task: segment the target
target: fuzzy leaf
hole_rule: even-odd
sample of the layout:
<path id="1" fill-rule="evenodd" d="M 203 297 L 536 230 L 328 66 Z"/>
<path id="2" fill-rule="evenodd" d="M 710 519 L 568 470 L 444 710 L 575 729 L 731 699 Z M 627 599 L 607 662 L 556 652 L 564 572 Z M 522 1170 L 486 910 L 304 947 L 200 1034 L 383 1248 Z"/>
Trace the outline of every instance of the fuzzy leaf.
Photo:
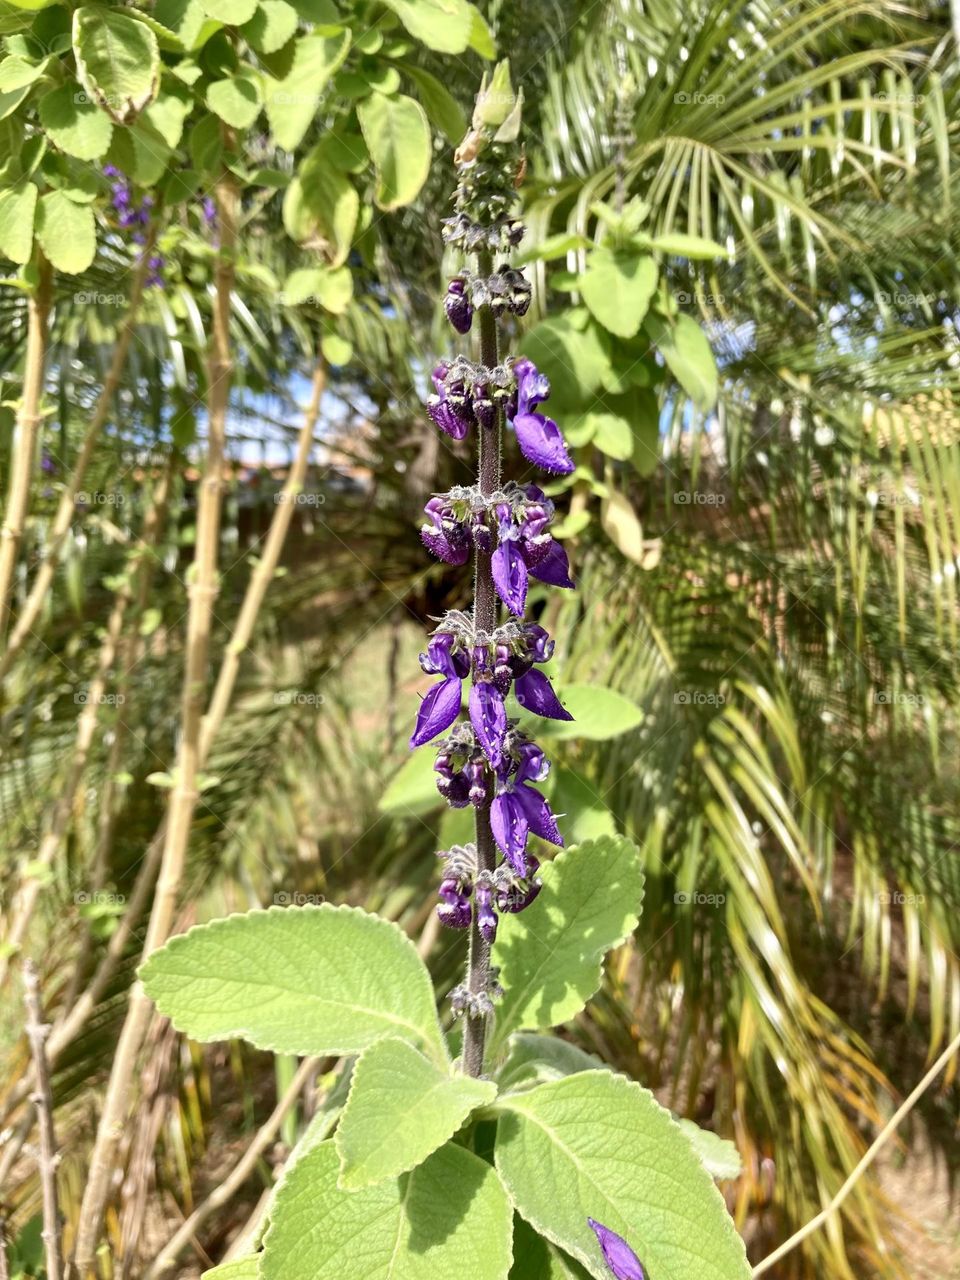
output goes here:
<path id="1" fill-rule="evenodd" d="M 350 1193 L 337 1187 L 338 1159 L 333 1142 L 324 1142 L 302 1157 L 287 1171 L 277 1189 L 260 1264 L 259 1280 L 339 1280 L 362 1275 L 365 1280 L 436 1280 L 440 1277 L 462 1275 L 474 1280 L 503 1280 L 510 1268 L 512 1212 L 494 1168 L 464 1148 L 447 1144 L 421 1165 L 398 1179 Z"/>
<path id="2" fill-rule="evenodd" d="M 227 1262 L 202 1273 L 201 1280 L 257 1280 L 258 1275 L 259 1255 L 254 1254 Z"/>
<path id="3" fill-rule="evenodd" d="M 250 72 L 214 81 L 207 89 L 206 106 L 228 125 L 238 129 L 248 128 L 256 120 L 261 108 L 261 95 L 258 77 Z"/>
<path id="4" fill-rule="evenodd" d="M 333 36 L 314 34 L 304 36 L 296 42 L 292 66 L 285 78 L 271 81 L 266 92 L 265 110 L 274 140 L 279 147 L 292 152 L 298 147 L 318 110 L 327 83 L 346 58 L 351 38 L 349 30 Z"/>
<path id="5" fill-rule="evenodd" d="M 514 1222 L 514 1261 L 509 1280 L 585 1280 L 588 1273 L 577 1262 L 561 1252 L 555 1246 L 538 1234 L 518 1215 Z"/>
<path id="6" fill-rule="evenodd" d="M 422 814 L 437 808 L 443 802 L 437 790 L 437 775 L 434 769 L 435 749 L 427 747 L 413 752 L 393 777 L 379 799 L 378 807 L 383 812 L 389 813 L 394 812 L 410 816 Z"/>
<path id="7" fill-rule="evenodd" d="M 582 1073 L 501 1099 L 495 1161 L 516 1209 L 535 1229 L 578 1259 L 597 1280 L 610 1280 L 610 1274 L 586 1218 L 592 1217 L 624 1237 L 654 1280 L 749 1280 L 750 1273 L 743 1242 L 739 1239 L 722 1198 L 682 1130 L 649 1091 L 605 1070 Z"/>
<path id="8" fill-rule="evenodd" d="M 637 727 L 643 721 L 643 712 L 634 702 L 616 691 L 599 685 L 573 684 L 559 687 L 557 691 L 562 702 L 573 717 L 573 721 L 556 721 L 530 720 L 536 727 L 537 736 L 558 740 L 563 739 L 586 739 L 601 741 L 616 737 Z"/>
<path id="9" fill-rule="evenodd" d="M 681 313 L 671 325 L 652 312 L 647 318 L 646 326 L 651 338 L 656 344 L 672 373 L 698 409 L 706 412 L 715 404 L 718 392 L 718 376 L 716 364 L 709 342 L 699 325 L 691 316 Z"/>
<path id="10" fill-rule="evenodd" d="M 29 182 L 17 187 L 0 190 L 0 255 L 22 266 L 29 261 L 32 249 L 36 206 L 38 194 L 37 187 Z"/>
<path id="11" fill-rule="evenodd" d="M 44 195 L 37 206 L 36 235 L 39 242 L 51 264 L 58 270 L 68 274 L 80 274 L 90 266 L 96 254 L 96 234 L 94 213 L 90 206 L 75 204 L 63 191 L 55 190 Z"/>
<path id="12" fill-rule="evenodd" d="M 587 266 L 580 278 L 580 287 L 585 303 L 599 323 L 610 332 L 622 338 L 632 338 L 638 331 L 647 312 L 658 281 L 658 270 L 652 256 L 600 247 L 592 251 L 588 259 Z"/>
<path id="13" fill-rule="evenodd" d="M 308 247 L 318 249 L 333 268 L 343 265 L 349 253 L 359 214 L 359 196 L 351 181 L 328 163 L 325 145 L 321 143 L 308 154 L 301 168 L 300 176 L 288 187 L 284 202 L 285 214 L 288 203 L 298 199 L 301 204 L 299 232 L 294 238 Z"/>
<path id="14" fill-rule="evenodd" d="M 75 82 L 70 82 L 44 95 L 39 101 L 39 114 L 42 127 L 54 145 L 67 154 L 81 160 L 94 160 L 104 155 L 109 147 L 113 131 L 111 120 L 103 111 L 91 102 Z"/>
<path id="15" fill-rule="evenodd" d="M 398 1036 L 425 1046 L 431 1055 L 445 1062 L 446 1051 L 436 1014 L 431 980 L 412 943 L 396 926 L 361 909 L 327 905 L 275 908 L 224 917 L 175 937 L 146 961 L 140 972 L 147 993 L 176 1027 L 200 1042 L 239 1037 L 265 1049 L 292 1054 L 354 1054 L 385 1036 Z"/>
<path id="16" fill-rule="evenodd" d="M 270 54 L 279 51 L 295 35 L 298 24 L 298 16 L 295 8 L 284 0 L 260 0 L 253 18 L 242 27 L 242 34 L 259 53 Z"/>
<path id="17" fill-rule="evenodd" d="M 652 250 L 672 256 L 683 257 L 692 260 L 711 260 L 727 255 L 723 246 L 712 240 L 702 237 L 681 233 L 671 233 L 654 238 L 651 243 Z"/>
<path id="18" fill-rule="evenodd" d="M 443 133 L 452 144 L 459 144 L 467 130 L 466 118 L 459 104 L 442 83 L 430 73 L 418 67 L 408 65 L 405 70 L 418 87 L 420 100 L 432 124 Z"/>
<path id="19" fill-rule="evenodd" d="M 703 1129 L 692 1120 L 681 1118 L 678 1123 L 690 1142 L 701 1162 L 713 1178 L 721 1181 L 739 1177 L 742 1171 L 742 1163 L 736 1145 L 731 1141 L 723 1138 L 711 1131 Z"/>
<path id="20" fill-rule="evenodd" d="M 551 1027 L 566 1022 L 578 1013 L 601 985 L 603 956 L 630 936 L 638 921 L 644 894 L 639 850 L 631 840 L 617 836 L 602 836 L 561 853 L 542 869 L 543 887 L 536 901 L 521 914 L 501 916 L 497 945 L 497 959 L 505 992 L 497 1011 L 491 1047 L 493 1052 L 515 1031 Z"/>
<path id="21" fill-rule="evenodd" d="M 474 16 L 471 6 L 463 0 L 384 0 L 385 5 L 396 14 L 410 34 L 431 49 L 447 53 L 461 53 L 468 47 L 474 32 Z"/>
<path id="22" fill-rule="evenodd" d="M 254 17 L 257 7 L 257 0 L 200 0 L 203 9 L 210 18 L 227 25 L 240 25 L 246 23 Z"/>
<path id="23" fill-rule="evenodd" d="M 496 1098 L 496 1085 L 437 1067 L 405 1041 L 390 1039 L 379 1041 L 364 1052 L 355 1066 L 350 1094 L 335 1136 L 335 1143 L 341 1162 L 339 1185 L 346 1190 L 355 1190 L 395 1178 L 417 1166 L 455 1134 L 474 1109 Z"/>
<path id="24" fill-rule="evenodd" d="M 75 10 L 73 20 L 73 45 L 79 77 L 88 94 L 118 123 L 129 123 L 157 96 L 160 74 L 159 50 L 156 36 L 149 27 L 117 9 L 87 6 Z"/>
<path id="25" fill-rule="evenodd" d="M 377 173 L 376 203 L 381 209 L 390 210 L 409 204 L 418 194 L 428 174 L 431 154 L 430 128 L 424 110 L 415 100 L 404 95 L 389 97 L 380 93 L 374 93 L 357 105 L 357 114 L 365 141 Z"/>

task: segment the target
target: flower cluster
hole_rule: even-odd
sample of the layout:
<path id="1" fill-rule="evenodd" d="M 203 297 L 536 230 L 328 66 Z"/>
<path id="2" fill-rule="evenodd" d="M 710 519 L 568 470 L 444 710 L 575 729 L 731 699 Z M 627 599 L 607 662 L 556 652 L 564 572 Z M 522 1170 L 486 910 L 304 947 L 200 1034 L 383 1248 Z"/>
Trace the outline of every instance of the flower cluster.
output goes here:
<path id="1" fill-rule="evenodd" d="M 430 552 L 450 565 L 464 565 L 475 549 L 490 553 L 494 584 L 503 604 L 518 617 L 523 615 L 530 575 L 551 586 L 573 588 L 565 549 L 549 532 L 555 509 L 554 505 L 536 484 L 519 485 L 512 481 L 488 498 L 481 494 L 478 486 L 458 486 L 429 500 L 424 509 L 429 521 L 421 527 L 422 540 Z"/>
<path id="2" fill-rule="evenodd" d="M 550 382 L 527 357 L 520 357 L 494 369 L 474 364 L 461 356 L 452 361 L 440 361 L 431 375 L 436 391 L 427 399 L 427 412 L 438 427 L 454 439 L 463 440 L 471 429 L 491 429 L 496 421 L 498 408 L 504 408 L 509 427 L 514 431 L 521 451 L 530 462 L 548 472 L 567 475 L 574 467 L 557 423 L 537 409 L 550 395 Z"/>
<path id="3" fill-rule="evenodd" d="M 522 95 L 512 93 L 506 62 L 479 95 L 470 129 L 454 156 L 458 171 L 455 212 L 443 225 L 445 243 L 476 254 L 476 270 L 459 269 L 445 290 L 444 309 L 453 329 L 462 335 L 479 328 L 480 361 L 461 355 L 438 362 L 426 408 L 436 427 L 458 442 L 477 432 L 480 457 L 478 483 L 433 496 L 427 504 L 421 536 L 429 551 L 448 564 L 464 565 L 475 556 L 477 587 L 473 613 L 449 612 L 441 619 L 420 659 L 423 671 L 438 678 L 422 700 L 410 744 L 412 748 L 440 739 L 435 765 L 438 789 L 452 807 L 475 807 L 477 841 L 446 851 L 438 912 L 441 922 L 456 929 L 472 928 L 471 963 L 466 982 L 450 993 L 454 1011 L 469 1014 L 464 1040 L 464 1070 L 479 1075 L 483 1054 L 483 1023 L 500 988 L 488 957 L 501 914 L 524 911 L 540 893 L 539 860 L 526 848 L 531 835 L 560 847 L 564 841 L 549 803 L 539 789 L 551 768 L 542 750 L 508 713 L 508 697 L 531 714 L 557 720 L 572 720 L 541 667 L 551 659 L 555 645 L 540 623 L 524 620 L 530 577 L 561 588 L 573 588 L 566 552 L 550 532 L 555 506 L 536 483 L 501 482 L 501 423 L 507 422 L 526 461 L 551 474 L 569 474 L 575 468 L 557 423 L 541 410 L 550 393 L 549 381 L 526 356 L 500 357 L 495 323 L 509 315 L 523 317 L 531 303 L 531 287 L 521 271 L 494 255 L 508 256 L 525 231 L 513 211 L 525 161 L 518 141 Z M 498 597 L 511 616 L 500 621 Z M 467 718 L 460 717 L 467 683 Z"/>
<path id="4" fill-rule="evenodd" d="M 144 244 L 146 240 L 145 230 L 149 223 L 154 202 L 150 194 L 144 194 L 138 204 L 134 202 L 131 184 L 125 175 L 115 165 L 109 164 L 103 168 L 103 175 L 111 180 L 111 204 L 117 216 L 118 226 L 125 230 L 132 230 L 132 238 L 135 244 Z M 163 283 L 164 258 L 155 252 L 149 257 L 146 287 L 160 287 Z"/>
<path id="5" fill-rule="evenodd" d="M 491 945 L 495 939 L 498 925 L 498 914 L 520 912 L 534 901 L 543 884 L 536 875 L 540 863 L 530 855 L 525 873 L 519 876 L 506 862 L 492 872 L 478 869 L 476 844 L 471 844 L 455 845 L 450 851 L 439 853 L 446 865 L 439 891 L 441 902 L 438 911 L 439 919 L 449 927 L 459 929 L 469 927 L 476 913 L 478 926 L 485 940 Z"/>

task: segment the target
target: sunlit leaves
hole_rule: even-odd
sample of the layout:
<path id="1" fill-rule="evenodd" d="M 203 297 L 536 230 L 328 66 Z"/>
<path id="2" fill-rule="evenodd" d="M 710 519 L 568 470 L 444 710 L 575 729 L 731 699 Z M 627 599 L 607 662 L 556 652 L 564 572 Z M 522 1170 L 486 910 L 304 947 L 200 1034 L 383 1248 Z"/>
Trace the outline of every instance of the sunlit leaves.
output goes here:
<path id="1" fill-rule="evenodd" d="M 622 338 L 632 338 L 638 331 L 647 312 L 658 281 L 658 269 L 652 257 L 631 251 L 600 247 L 591 252 L 585 270 L 580 277 L 579 286 L 586 304 L 596 319 L 610 332 Z"/>
<path id="2" fill-rule="evenodd" d="M 95 219 L 92 208 L 87 204 L 74 203 L 63 191 L 55 190 L 44 194 L 37 207 L 36 232 L 37 238 L 47 257 L 54 267 L 68 274 L 78 274 L 86 270 L 93 261 L 96 251 Z"/>
<path id="3" fill-rule="evenodd" d="M 681 312 L 672 323 L 652 312 L 647 320 L 647 330 L 678 382 L 697 408 L 707 411 L 715 404 L 718 392 L 718 376 L 716 363 L 709 343 L 701 328 L 693 318 Z"/>
<path id="4" fill-rule="evenodd" d="M 207 90 L 206 105 L 227 124 L 240 130 L 249 127 L 259 115 L 262 101 L 260 79 L 254 72 L 242 72 L 234 76 L 212 82 Z"/>
<path id="5" fill-rule="evenodd" d="M 109 147 L 114 128 L 109 117 L 91 101 L 75 82 L 70 82 L 44 95 L 39 101 L 39 114 L 41 125 L 51 141 L 65 153 L 81 160 L 94 160 L 104 155 Z"/>
<path id="6" fill-rule="evenodd" d="M 474 9 L 464 0 L 385 0 L 386 6 L 395 12 L 409 32 L 429 48 L 446 53 L 461 53 L 466 49 L 474 34 Z"/>
<path id="7" fill-rule="evenodd" d="M 284 0 L 259 0 L 256 13 L 243 27 L 242 34 L 257 51 L 266 54 L 277 52 L 293 37 L 297 30 L 298 16 L 295 8 Z"/>
<path id="8" fill-rule="evenodd" d="M 402 95 L 389 97 L 381 93 L 373 93 L 357 105 L 357 113 L 365 141 L 375 166 L 377 177 L 375 200 L 379 208 L 391 210 L 411 202 L 421 189 L 429 170 L 431 150 L 429 125 L 423 108 L 412 98 Z"/>
<path id="9" fill-rule="evenodd" d="M 150 28 L 116 9 L 82 7 L 75 11 L 73 21 L 73 45 L 80 79 L 88 94 L 118 123 L 130 123 L 156 95 L 159 87 L 159 51 L 156 37 Z"/>
<path id="10" fill-rule="evenodd" d="M 17 186 L 0 190 L 0 254 L 18 264 L 25 264 L 29 259 L 33 241 L 34 221 L 38 195 L 37 187 L 30 181 Z"/>
<path id="11" fill-rule="evenodd" d="M 292 66 L 287 75 L 268 84 L 265 96 L 265 110 L 277 146 L 292 151 L 300 144 L 317 111 L 329 79 L 343 63 L 350 45 L 350 31 L 344 31 L 334 36 L 310 34 L 296 41 Z"/>

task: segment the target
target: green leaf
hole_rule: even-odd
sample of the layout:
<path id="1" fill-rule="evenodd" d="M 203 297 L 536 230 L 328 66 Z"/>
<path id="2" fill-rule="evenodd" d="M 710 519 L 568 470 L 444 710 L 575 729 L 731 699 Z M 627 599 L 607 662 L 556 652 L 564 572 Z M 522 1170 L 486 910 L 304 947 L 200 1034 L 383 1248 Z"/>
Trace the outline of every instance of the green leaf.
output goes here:
<path id="1" fill-rule="evenodd" d="M 466 49 L 474 35 L 474 12 L 466 0 L 384 0 L 385 5 L 395 13 L 409 33 L 428 47 L 439 52 L 459 54 Z"/>
<path id="2" fill-rule="evenodd" d="M 61 190 L 53 190 L 44 195 L 37 206 L 36 231 L 37 238 L 47 258 L 56 269 L 67 274 L 80 274 L 90 266 L 96 254 L 96 237 L 94 213 L 90 206 L 76 204 Z"/>
<path id="3" fill-rule="evenodd" d="M 276 908 L 225 917 L 174 938 L 145 962 L 140 974 L 148 994 L 178 1028 L 200 1042 L 237 1037 L 275 1052 L 318 1055 L 358 1053 L 383 1036 L 401 1036 L 423 1045 L 443 1062 L 446 1051 L 436 1015 L 431 980 L 411 941 L 394 925 L 358 908 L 319 906 Z"/>
<path id="4" fill-rule="evenodd" d="M 33 183 L 27 182 L 18 187 L 0 189 L 0 255 L 20 265 L 26 264 L 31 256 L 38 191 Z"/>
<path id="5" fill-rule="evenodd" d="M 436 1067 L 406 1042 L 393 1039 L 381 1040 L 365 1051 L 356 1064 L 349 1098 L 335 1136 L 335 1145 L 341 1161 L 340 1188 L 356 1190 L 395 1178 L 417 1166 L 455 1134 L 474 1109 L 492 1101 L 497 1094 L 496 1085 Z"/>
<path id="6" fill-rule="evenodd" d="M 593 1217 L 626 1238 L 654 1280 L 747 1280 L 752 1273 L 723 1199 L 680 1128 L 647 1090 L 605 1070 L 582 1073 L 501 1099 L 495 1162 L 516 1209 L 535 1229 L 578 1259 L 597 1280 L 609 1280 L 610 1274 L 586 1218 Z"/>
<path id="7" fill-rule="evenodd" d="M 215 81 L 208 86 L 206 97 L 206 106 L 228 125 L 243 130 L 253 124 L 260 112 L 262 99 L 259 78 L 253 72 L 247 72 Z"/>
<path id="8" fill-rule="evenodd" d="M 265 109 L 276 145 L 291 152 L 299 146 L 322 101 L 324 90 L 329 80 L 346 58 L 351 38 L 349 30 L 335 36 L 307 35 L 296 42 L 292 68 L 284 78 L 270 82 L 266 94 Z"/>
<path id="9" fill-rule="evenodd" d="M 298 178 L 288 187 L 284 202 L 285 213 L 288 201 L 301 203 L 297 225 L 301 234 L 294 237 L 301 243 L 317 249 L 324 254 L 331 266 L 337 267 L 344 263 L 349 253 L 359 214 L 359 196 L 351 181 L 328 162 L 324 143 L 320 143 L 305 159 Z"/>
<path id="10" fill-rule="evenodd" d="M 493 60 L 496 56 L 496 47 L 491 29 L 476 5 L 470 3 L 469 8 L 471 12 L 471 28 L 469 40 L 469 48 L 473 49 L 480 57 L 486 60 Z"/>
<path id="11" fill-rule="evenodd" d="M 116 9 L 85 6 L 73 12 L 73 45 L 79 77 L 88 94 L 118 123 L 130 123 L 158 93 L 160 62 L 157 38 L 150 28 Z"/>
<path id="12" fill-rule="evenodd" d="M 654 250 L 668 255 L 682 257 L 692 260 L 710 260 L 727 255 L 724 247 L 713 240 L 683 233 L 673 233 L 656 237 L 651 242 L 651 246 Z"/>
<path id="13" fill-rule="evenodd" d="M 535 1232 L 522 1218 L 516 1215 L 514 1223 L 514 1260 L 508 1280 L 585 1280 L 587 1274 L 579 1264 Z"/>
<path id="14" fill-rule="evenodd" d="M 349 363 L 353 354 L 353 344 L 336 333 L 325 333 L 321 339 L 321 350 L 325 360 L 331 365 L 343 367 Z"/>
<path id="15" fill-rule="evenodd" d="M 558 1079 L 587 1070 L 595 1070 L 604 1065 L 598 1059 L 586 1053 L 575 1045 L 556 1036 L 531 1033 L 519 1033 L 510 1038 L 507 1059 L 496 1075 L 501 1090 L 514 1090 L 520 1087 L 553 1079 Z"/>
<path id="16" fill-rule="evenodd" d="M 257 7 L 257 0 L 200 0 L 203 10 L 210 18 L 229 26 L 239 26 L 249 21 L 254 17 Z"/>
<path id="17" fill-rule="evenodd" d="M 194 166 L 200 171 L 209 173 L 216 169 L 219 165 L 223 149 L 220 123 L 215 115 L 209 114 L 201 117 L 189 132 L 188 148 Z"/>
<path id="18" fill-rule="evenodd" d="M 648 333 L 659 349 L 672 373 L 698 409 L 708 411 L 716 402 L 718 391 L 718 374 L 713 354 L 706 336 L 693 318 L 681 313 L 672 325 L 654 313 L 647 317 L 646 326 Z"/>
<path id="19" fill-rule="evenodd" d="M 651 256 L 601 247 L 592 251 L 587 262 L 586 270 L 581 274 L 579 287 L 585 303 L 599 323 L 609 331 L 623 338 L 630 338 L 637 333 L 647 312 L 658 281 L 658 267 Z"/>
<path id="20" fill-rule="evenodd" d="M 611 489 L 601 503 L 601 523 L 606 533 L 624 556 L 638 564 L 642 564 L 644 556 L 644 543 L 642 526 L 634 508 L 625 494 L 618 490 Z"/>
<path id="21" fill-rule="evenodd" d="M 260 1280 L 341 1280 L 361 1273 L 365 1280 L 436 1280 L 440 1277 L 463 1275 L 473 1280 L 502 1280 L 510 1267 L 512 1211 L 493 1167 L 463 1148 L 447 1144 L 424 1163 L 395 1181 L 353 1192 L 338 1189 L 338 1158 L 333 1142 L 324 1142 L 303 1156 L 286 1173 L 278 1186 L 260 1264 Z"/>
<path id="22" fill-rule="evenodd" d="M 420 100 L 432 124 L 444 134 L 450 142 L 457 146 L 467 132 L 467 122 L 464 114 L 456 100 L 439 80 L 430 73 L 418 67 L 410 65 L 405 67 L 406 72 L 418 87 Z"/>
<path id="23" fill-rule="evenodd" d="M 386 813 L 399 813 L 409 816 L 420 815 L 438 807 L 442 801 L 437 790 L 437 776 L 434 770 L 435 750 L 415 750 L 393 777 L 380 798 L 377 808 Z"/>
<path id="24" fill-rule="evenodd" d="M 632 841 L 620 836 L 604 836 L 564 851 L 542 868 L 543 888 L 534 903 L 521 914 L 501 916 L 496 950 L 505 994 L 498 1008 L 491 1048 L 492 1052 L 517 1030 L 551 1027 L 567 1021 L 580 1011 L 601 984 L 603 955 L 623 942 L 637 926 L 643 895 L 643 879 L 639 851 Z"/>
<path id="25" fill-rule="evenodd" d="M 156 0 L 152 16 L 168 30 L 172 31 L 187 50 L 196 51 L 221 27 L 221 23 L 208 17 L 200 0 Z"/>
<path id="26" fill-rule="evenodd" d="M 424 110 L 415 100 L 405 95 L 388 97 L 380 93 L 374 93 L 356 106 L 363 136 L 375 166 L 378 181 L 374 200 L 380 209 L 391 210 L 410 203 L 421 189 L 429 171 L 431 152 L 430 128 Z"/>
<path id="27" fill-rule="evenodd" d="M 699 1159 L 711 1176 L 718 1180 L 726 1180 L 738 1178 L 742 1171 L 742 1163 L 736 1146 L 733 1142 L 723 1138 L 709 1130 L 704 1130 L 693 1121 L 685 1118 L 680 1118 L 676 1122 L 687 1137 Z"/>
<path id="28" fill-rule="evenodd" d="M 268 54 L 278 52 L 296 34 L 298 23 L 298 16 L 295 8 L 284 0 L 259 0 L 257 10 L 252 19 L 241 27 L 243 36 L 258 52 Z"/>
<path id="29" fill-rule="evenodd" d="M 563 704 L 574 717 L 573 721 L 545 721 L 539 718 L 535 720 L 539 736 L 559 740 L 574 739 L 607 740 L 636 728 L 643 721 L 643 712 L 633 701 L 616 691 L 600 685 L 573 684 L 559 687 L 558 694 Z"/>
<path id="30" fill-rule="evenodd" d="M 193 105 L 192 100 L 185 101 L 175 94 L 167 93 L 159 96 L 143 113 L 143 120 L 162 137 L 168 147 L 174 148 L 179 145 L 182 135 L 185 118 L 189 115 Z"/>
<path id="31" fill-rule="evenodd" d="M 592 438 L 594 445 L 609 457 L 622 461 L 629 459 L 632 455 L 634 442 L 630 423 L 623 417 L 613 412 L 602 412 L 589 415 L 593 420 Z"/>
<path id="32" fill-rule="evenodd" d="M 224 1263 L 212 1269 L 202 1273 L 201 1280 L 257 1280 L 258 1275 L 259 1255 L 255 1254 Z"/>
<path id="33" fill-rule="evenodd" d="M 114 127 L 109 117 L 88 99 L 75 82 L 70 82 L 44 95 L 39 101 L 39 116 L 42 127 L 54 145 L 67 154 L 81 160 L 95 160 L 104 155 L 109 147 Z"/>
<path id="34" fill-rule="evenodd" d="M 6 93 L 21 89 L 32 84 L 44 74 L 45 63 L 36 64 L 16 56 L 9 56 L 0 61 L 0 93 Z"/>
<path id="35" fill-rule="evenodd" d="M 553 810 L 567 815 L 564 821 L 564 835 L 572 844 L 600 836 L 616 834 L 616 824 L 613 815 L 602 797 L 586 778 L 572 770 L 555 766 L 551 772 L 549 796 Z"/>
<path id="36" fill-rule="evenodd" d="M 353 286 L 351 271 L 345 267 L 333 269 L 318 267 L 297 269 L 288 276 L 284 285 L 282 299 L 284 305 L 293 306 L 309 301 L 318 303 L 331 313 L 342 314 L 352 298 Z"/>
<path id="37" fill-rule="evenodd" d="M 582 329 L 577 323 L 576 314 L 571 312 L 541 322 L 526 335 L 520 345 L 521 352 L 529 357 L 550 380 L 552 389 L 547 411 L 554 415 L 561 410 L 584 405 L 600 386 L 603 374 L 610 361 L 601 343 L 598 330 L 591 324 Z"/>

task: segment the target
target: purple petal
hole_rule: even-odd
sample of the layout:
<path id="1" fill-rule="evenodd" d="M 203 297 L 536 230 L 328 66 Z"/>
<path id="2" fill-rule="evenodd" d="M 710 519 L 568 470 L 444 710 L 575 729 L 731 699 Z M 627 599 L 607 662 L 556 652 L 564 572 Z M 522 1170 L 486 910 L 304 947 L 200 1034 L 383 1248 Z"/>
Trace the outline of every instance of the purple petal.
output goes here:
<path id="1" fill-rule="evenodd" d="M 461 681 L 453 675 L 433 686 L 424 697 L 419 708 L 415 730 L 410 739 L 411 749 L 422 745 L 437 736 L 449 727 L 456 719 L 459 713 L 461 704 Z"/>
<path id="2" fill-rule="evenodd" d="M 495 769 L 500 764 L 503 740 L 508 728 L 503 696 L 488 679 L 472 684 L 469 701 L 470 717 L 480 745 Z"/>
<path id="3" fill-rule="evenodd" d="M 548 398 L 550 393 L 550 381 L 545 375 L 540 373 L 532 361 L 526 357 L 521 357 L 514 362 L 513 368 L 517 381 L 518 413 L 525 414 L 531 412 L 540 402 Z"/>
<path id="4" fill-rule="evenodd" d="M 490 812 L 491 826 L 497 845 L 516 874 L 524 877 L 527 873 L 528 866 L 525 849 L 529 826 L 521 805 L 513 792 L 505 792 L 495 797 Z"/>
<path id="5" fill-rule="evenodd" d="M 605 1262 L 617 1280 L 647 1280 L 645 1271 L 637 1256 L 623 1238 L 596 1220 L 588 1217 L 587 1222 L 596 1234 Z"/>
<path id="6" fill-rule="evenodd" d="M 533 787 L 523 784 L 516 787 L 514 794 L 519 801 L 530 830 L 539 837 L 562 848 L 564 842 L 549 804 Z"/>
<path id="7" fill-rule="evenodd" d="M 515 691 L 517 699 L 524 708 L 542 717 L 565 721 L 571 721 L 575 718 L 563 707 L 556 695 L 548 678 L 541 672 L 532 668 L 515 682 Z"/>
<path id="8" fill-rule="evenodd" d="M 470 557 L 470 549 L 468 544 L 465 540 L 457 545 L 453 544 L 445 533 L 425 525 L 421 529 L 421 538 L 428 551 L 439 559 L 451 565 L 464 565 Z"/>
<path id="9" fill-rule="evenodd" d="M 515 616 L 522 617 L 524 611 L 528 584 L 528 571 L 522 555 L 515 541 L 501 541 L 491 559 L 492 574 L 497 592 L 504 603 Z"/>
<path id="10" fill-rule="evenodd" d="M 554 539 L 550 539 L 552 544 L 546 554 L 530 567 L 530 571 L 537 579 L 550 585 L 562 588 L 574 588 L 574 583 L 570 576 L 569 563 L 566 551 L 562 544 Z"/>
<path id="11" fill-rule="evenodd" d="M 565 474 L 574 471 L 574 465 L 567 452 L 564 440 L 556 423 L 541 413 L 518 413 L 513 420 L 513 425 L 521 451 L 528 460 L 547 471 Z"/>

